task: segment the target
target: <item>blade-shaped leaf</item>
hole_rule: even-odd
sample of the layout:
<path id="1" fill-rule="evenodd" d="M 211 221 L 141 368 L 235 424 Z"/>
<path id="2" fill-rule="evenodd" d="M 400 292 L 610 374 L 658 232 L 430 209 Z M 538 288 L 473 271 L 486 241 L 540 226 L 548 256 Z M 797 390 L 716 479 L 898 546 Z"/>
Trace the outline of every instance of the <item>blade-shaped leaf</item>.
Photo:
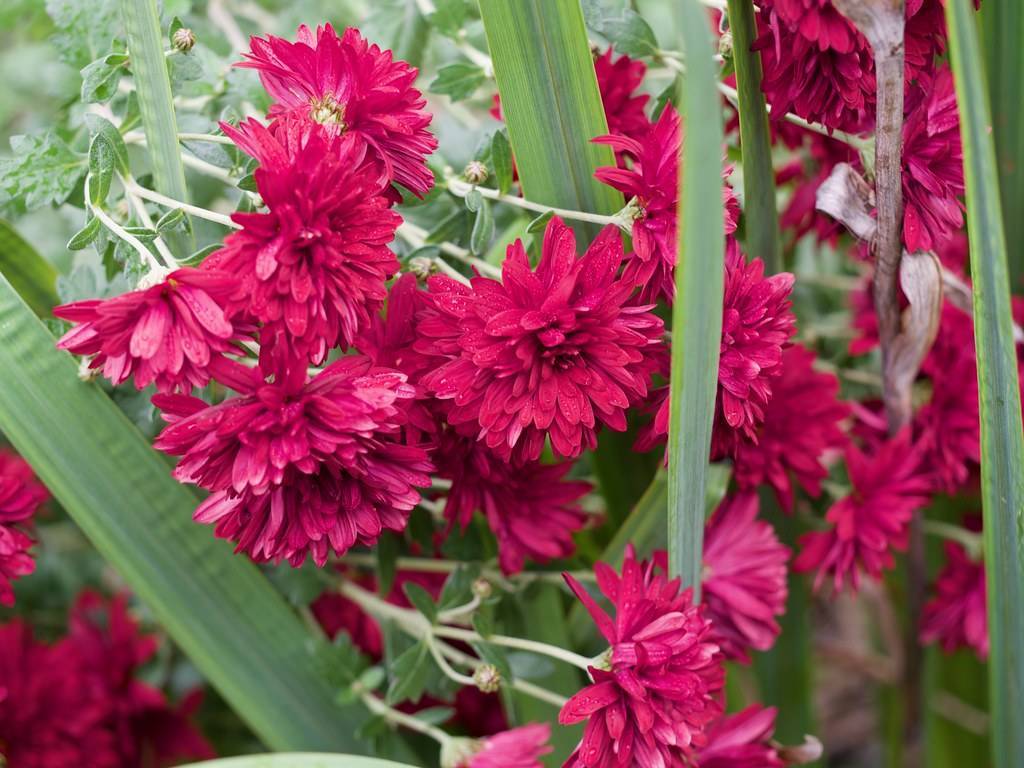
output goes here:
<path id="1" fill-rule="evenodd" d="M 55 287 L 57 274 L 54 268 L 5 220 L 0 219 L 0 272 L 10 283 L 39 317 L 49 317 L 52 309 L 59 301 Z"/>
<path id="2" fill-rule="evenodd" d="M 56 498 L 104 556 L 149 607 L 176 642 L 268 746 L 277 749 L 359 750 L 352 728 L 342 724 L 365 718 L 361 709 L 339 709 L 317 659 L 317 643 L 254 565 L 190 519 L 198 498 L 170 477 L 168 466 L 99 387 L 79 380 L 75 361 L 54 347 L 54 338 L 17 295 L 8 281 L 0 279 L 0 429 L 31 465 Z"/>
<path id="3" fill-rule="evenodd" d="M 215 760 L 192 764 L 181 768 L 410 768 L 410 766 L 380 759 L 349 755 L 306 753 L 293 753 L 289 754 L 255 755 Z"/>
<path id="4" fill-rule="evenodd" d="M 1024 640 L 1024 439 L 1005 243 L 998 183 L 999 176 L 993 144 L 981 50 L 970 0 L 947 0 L 946 12 L 964 152 L 967 214 L 970 242 L 975 336 L 977 353 L 980 400 L 982 457 L 981 462 L 984 535 L 991 654 L 989 663 L 993 753 L 997 767 L 1024 766 L 1024 732 L 1019 723 L 1019 714 L 1024 708 L 1024 661 L 1020 653 Z"/>

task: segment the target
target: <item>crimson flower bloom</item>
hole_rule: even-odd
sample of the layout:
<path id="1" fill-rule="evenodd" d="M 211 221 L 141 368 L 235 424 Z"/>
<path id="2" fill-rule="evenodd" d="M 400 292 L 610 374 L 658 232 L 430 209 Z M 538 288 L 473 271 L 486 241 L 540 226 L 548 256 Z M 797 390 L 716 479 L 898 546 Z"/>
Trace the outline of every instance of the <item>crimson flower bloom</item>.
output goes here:
<path id="1" fill-rule="evenodd" d="M 821 51 L 832 49 L 841 53 L 849 53 L 855 49 L 858 32 L 853 26 L 833 5 L 831 0 L 771 0 L 761 4 L 762 8 L 773 8 L 778 18 L 805 38 L 816 43 Z"/>
<path id="2" fill-rule="evenodd" d="M 934 251 L 944 246 L 963 225 L 963 205 L 959 199 L 964 193 L 963 157 L 955 89 L 950 69 L 946 65 L 928 85 L 911 88 L 903 133 L 903 148 L 904 244 L 908 251 Z"/>
<path id="3" fill-rule="evenodd" d="M 353 28 L 347 28 L 339 39 L 332 25 L 319 26 L 315 34 L 305 25 L 298 27 L 296 42 L 272 36 L 251 39 L 251 51 L 245 55 L 248 60 L 237 66 L 257 69 L 264 86 L 274 101 L 268 113 L 274 132 L 290 118 L 317 123 L 328 133 L 352 135 L 372 159 L 381 164 L 388 179 L 393 179 L 418 195 L 423 195 L 433 186 L 434 178 L 424 160 L 437 146 L 436 140 L 428 130 L 432 115 L 424 110 L 425 100 L 413 86 L 418 70 L 392 58 L 392 53 L 370 44 Z"/>
<path id="4" fill-rule="evenodd" d="M 448 421 L 457 428 L 469 429 L 501 458 L 521 465 L 539 458 L 547 436 L 556 455 L 573 458 L 596 445 L 596 431 L 600 423 L 620 432 L 626 429 L 626 409 L 647 395 L 652 350 L 660 343 L 663 322 L 650 312 L 651 307 L 629 304 L 634 285 L 616 276 L 623 257 L 621 239 L 613 226 L 606 227 L 582 257 L 577 257 L 573 232 L 557 216 L 547 226 L 539 265 L 533 271 L 521 241 L 509 246 L 500 281 L 475 276 L 471 288 L 447 277 L 432 277 L 428 284 L 433 306 L 419 323 L 419 351 L 437 356 L 442 364 L 422 377 L 424 388 L 449 404 Z"/>
<path id="5" fill-rule="evenodd" d="M 787 764 L 772 741 L 777 711 L 774 707 L 765 707 L 755 704 L 735 714 L 724 716 L 713 724 L 707 731 L 707 745 L 699 750 L 696 765 L 700 768 L 783 768 Z"/>
<path id="6" fill-rule="evenodd" d="M 451 525 L 457 523 L 465 529 L 476 511 L 483 513 L 498 542 L 500 567 L 508 575 L 522 570 L 527 559 L 540 563 L 570 555 L 575 551 L 572 535 L 584 526 L 587 518 L 577 501 L 591 489 L 587 482 L 567 481 L 565 477 L 573 463 L 548 464 L 532 461 L 518 467 L 511 466 L 478 441 L 448 429 L 438 440 L 436 461 L 439 476 L 452 480 L 444 512 Z"/>
<path id="7" fill-rule="evenodd" d="M 749 663 L 748 649 L 765 650 L 770 649 L 781 630 L 775 618 L 785 613 L 787 594 L 787 563 L 790 553 L 788 548 L 780 543 L 771 525 L 758 519 L 759 502 L 755 492 L 742 492 L 724 499 L 706 525 L 703 554 L 704 571 L 702 581 L 708 617 L 713 626 L 713 636 L 727 658 Z"/>
<path id="8" fill-rule="evenodd" d="M 29 465 L 18 456 L 0 448 L 0 605 L 11 606 L 15 602 L 11 581 L 34 572 L 34 562 L 28 552 L 33 542 L 24 530 L 33 514 L 48 497 L 48 492 L 37 480 Z"/>
<path id="9" fill-rule="evenodd" d="M 550 737 L 550 726 L 546 724 L 533 723 L 490 736 L 480 742 L 479 749 L 466 760 L 457 764 L 457 768 L 543 768 L 541 757 L 551 752 L 552 748 L 547 744 Z"/>
<path id="10" fill-rule="evenodd" d="M 742 436 L 727 447 L 733 462 L 734 477 L 741 488 L 753 489 L 763 484 L 771 485 L 783 510 L 792 510 L 794 496 L 794 481 L 813 497 L 819 496 L 821 481 L 829 474 L 821 462 L 826 455 L 845 446 L 848 439 L 839 424 L 849 415 L 849 408 L 838 399 L 839 381 L 833 374 L 814 371 L 815 354 L 797 343 L 782 352 L 782 375 L 772 381 L 772 396 L 765 410 L 764 422 L 757 431 L 756 441 Z"/>
<path id="11" fill-rule="evenodd" d="M 677 249 L 678 159 L 683 138 L 680 118 L 672 105 L 667 105 L 656 123 L 641 138 L 612 134 L 595 138 L 595 142 L 611 146 L 619 153 L 625 153 L 633 158 L 633 167 L 602 167 L 594 173 L 597 179 L 623 193 L 627 200 L 636 198 L 639 213 L 632 227 L 634 253 L 629 264 L 629 277 L 643 286 L 642 297 L 644 301 L 654 301 L 661 295 L 671 302 L 675 292 L 673 272 Z M 739 214 L 739 206 L 728 184 L 723 184 L 723 198 L 725 206 L 725 231 L 729 235 L 736 230 Z"/>
<path id="12" fill-rule="evenodd" d="M 233 275 L 211 269 L 179 268 L 158 284 L 105 300 L 93 299 L 70 303 L 54 308 L 54 315 L 77 324 L 56 343 L 58 347 L 79 355 L 95 355 L 89 367 L 98 370 L 116 386 L 132 377 L 137 390 L 154 383 L 160 392 L 191 391 L 192 387 L 204 387 L 215 373 L 224 353 L 234 351 L 231 342 L 239 336 L 222 308 L 236 284 Z"/>
<path id="13" fill-rule="evenodd" d="M 671 581 L 651 563 L 637 562 L 632 547 L 628 549 L 620 576 L 602 562 L 594 567 L 600 588 L 616 609 L 613 621 L 576 580 L 566 574 L 568 584 L 587 609 L 611 647 L 606 669 L 589 668 L 594 682 L 573 696 L 560 711 L 559 723 L 570 724 L 587 721 L 583 739 L 565 765 L 570 768 L 688 765 L 693 748 L 706 745 L 705 728 L 722 713 L 720 696 L 724 681 L 721 652 L 711 638 L 712 628 L 701 607 L 693 605 L 691 590 L 681 592 L 678 579 Z"/>
<path id="14" fill-rule="evenodd" d="M 247 392 L 213 407 L 191 396 L 161 396 L 153 399 L 170 423 L 154 443 L 161 451 L 183 457 L 173 473 L 180 481 L 199 485 L 212 493 L 194 512 L 197 522 L 216 523 L 216 535 L 232 540 L 256 561 L 287 559 L 297 567 L 309 552 L 322 567 L 331 549 L 341 555 L 357 542 L 373 545 L 383 529 L 402 530 L 419 497 L 416 487 L 429 486 L 432 467 L 421 447 L 400 442 L 406 404 L 414 392 L 400 372 L 372 367 L 367 359 L 349 355 L 332 364 L 307 383 L 303 369 L 270 384 L 253 379 Z"/>
<path id="15" fill-rule="evenodd" d="M 184 760 L 193 761 L 213 758 L 216 753 L 188 717 L 201 702 L 201 689 L 187 696 L 178 707 L 172 706 L 161 691 L 138 679 L 139 671 L 157 652 L 156 636 L 143 634 L 135 620 L 128 614 L 126 597 L 120 596 L 108 601 L 95 592 L 85 591 L 78 596 L 71 610 L 68 637 L 64 642 L 72 648 L 88 682 L 87 686 L 104 715 L 103 724 L 113 735 L 119 766 L 168 766 Z"/>
<path id="16" fill-rule="evenodd" d="M 825 517 L 833 525 L 829 530 L 809 532 L 800 538 L 801 551 L 794 562 L 794 569 L 799 572 L 816 570 L 815 589 L 831 574 L 836 591 L 840 591 L 848 580 L 854 590 L 858 588 L 862 571 L 875 578 L 893 565 L 892 549 L 901 551 L 906 548 L 908 525 L 914 513 L 928 502 L 932 483 L 922 465 L 922 450 L 911 445 L 909 429 L 905 429 L 895 437 L 879 444 L 870 457 L 851 444 L 846 451 L 846 463 L 853 489 L 851 493 L 831 506 Z"/>
<path id="17" fill-rule="evenodd" d="M 235 128 L 222 123 L 222 128 L 237 144 L 261 163 L 254 175 L 258 189 L 269 209 L 266 213 L 235 213 L 233 218 L 243 229 L 226 237 L 224 247 L 210 257 L 204 265 L 232 273 L 234 290 L 227 305 L 233 315 L 261 322 L 261 363 L 267 372 L 279 369 L 279 353 L 321 364 L 334 345 L 350 346 L 386 299 L 386 283 L 398 270 L 399 262 L 388 246 L 401 219 L 383 195 L 383 180 L 366 161 L 366 147 L 347 136 L 334 137 L 312 130 L 308 124 L 282 119 L 277 133 L 272 133 L 253 118 Z"/>
<path id="18" fill-rule="evenodd" d="M 945 651 L 952 652 L 962 647 L 972 648 L 982 660 L 987 659 L 989 651 L 989 639 L 987 619 L 985 571 L 983 561 L 972 559 L 961 544 L 950 541 L 945 543 L 946 563 L 938 576 L 934 586 L 934 597 L 924 606 L 922 618 L 920 637 L 923 644 L 938 642 Z"/>

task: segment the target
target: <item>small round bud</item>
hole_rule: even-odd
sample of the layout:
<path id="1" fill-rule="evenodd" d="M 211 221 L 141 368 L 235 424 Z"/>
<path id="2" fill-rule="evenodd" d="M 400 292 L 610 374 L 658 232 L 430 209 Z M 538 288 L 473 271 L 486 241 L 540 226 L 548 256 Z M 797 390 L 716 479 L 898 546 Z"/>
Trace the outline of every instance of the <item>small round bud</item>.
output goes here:
<path id="1" fill-rule="evenodd" d="M 723 32 L 719 38 L 719 53 L 725 58 L 731 58 L 733 51 L 733 40 L 731 32 Z"/>
<path id="2" fill-rule="evenodd" d="M 488 580 L 483 578 L 477 578 L 472 585 L 472 592 L 473 596 L 481 600 L 485 600 L 491 596 L 493 592 L 492 586 Z"/>
<path id="3" fill-rule="evenodd" d="M 172 44 L 175 50 L 185 53 L 189 52 L 194 46 L 196 42 L 196 36 L 191 28 L 181 27 L 175 31 L 172 37 Z"/>
<path id="4" fill-rule="evenodd" d="M 499 691 L 501 684 L 501 675 L 498 669 L 494 665 L 488 664 L 482 664 L 476 668 L 473 675 L 473 679 L 480 691 L 486 693 L 493 693 Z"/>
<path id="5" fill-rule="evenodd" d="M 466 165 L 463 172 L 463 176 L 467 182 L 475 185 L 483 183 L 489 177 L 489 172 L 485 164 L 479 161 L 475 160 Z"/>
<path id="6" fill-rule="evenodd" d="M 408 271 L 420 278 L 425 278 L 432 274 L 434 270 L 434 263 L 429 257 L 421 256 L 415 256 L 408 261 Z"/>

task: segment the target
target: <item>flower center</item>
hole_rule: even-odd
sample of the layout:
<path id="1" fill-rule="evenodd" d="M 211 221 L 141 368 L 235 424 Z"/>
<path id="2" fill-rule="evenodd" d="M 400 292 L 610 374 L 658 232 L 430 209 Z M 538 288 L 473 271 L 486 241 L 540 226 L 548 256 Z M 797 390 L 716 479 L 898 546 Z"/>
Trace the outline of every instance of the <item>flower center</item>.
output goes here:
<path id="1" fill-rule="evenodd" d="M 345 122 L 345 105 L 337 100 L 334 95 L 328 93 L 317 99 L 310 99 L 310 119 L 320 124 L 338 126 L 342 132 L 348 128 Z"/>

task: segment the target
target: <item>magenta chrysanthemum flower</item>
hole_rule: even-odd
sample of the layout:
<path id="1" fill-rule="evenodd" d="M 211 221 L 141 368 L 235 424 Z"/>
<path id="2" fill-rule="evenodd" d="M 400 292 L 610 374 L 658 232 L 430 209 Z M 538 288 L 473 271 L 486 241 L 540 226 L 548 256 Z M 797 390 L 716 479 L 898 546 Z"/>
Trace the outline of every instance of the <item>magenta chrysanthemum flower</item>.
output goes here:
<path id="1" fill-rule="evenodd" d="M 987 659 L 989 651 L 989 638 L 987 622 L 986 587 L 984 563 L 969 556 L 963 546 L 955 542 L 945 542 L 946 563 L 936 579 L 933 599 L 925 605 L 923 611 L 920 638 L 922 643 L 939 643 L 945 651 L 952 652 L 962 647 L 972 648 L 982 660 Z"/>
<path id="2" fill-rule="evenodd" d="M 521 241 L 509 246 L 500 281 L 475 276 L 471 288 L 447 277 L 431 277 L 429 285 L 433 308 L 420 320 L 418 350 L 438 357 L 443 363 L 422 377 L 421 384 L 438 398 L 449 402 L 448 423 L 472 432 L 501 458 L 521 464 L 538 459 L 547 437 L 556 455 L 573 458 L 596 445 L 596 429 L 602 424 L 620 432 L 626 428 L 625 410 L 647 396 L 652 351 L 661 341 L 663 322 L 650 312 L 651 307 L 629 304 L 634 285 L 616 276 L 623 257 L 621 239 L 613 226 L 606 227 L 582 257 L 577 257 L 574 233 L 556 217 L 547 226 L 539 265 L 532 270 Z"/>
<path id="3" fill-rule="evenodd" d="M 713 636 L 727 658 L 746 662 L 750 660 L 748 649 L 764 650 L 770 649 L 781 630 L 775 618 L 785 613 L 787 594 L 787 563 L 790 553 L 788 548 L 780 543 L 771 525 L 758 519 L 759 502 L 755 492 L 742 492 L 724 499 L 706 525 L 703 554 L 704 571 L 702 582 L 708 617 L 713 625 Z"/>
<path id="4" fill-rule="evenodd" d="M 251 38 L 251 50 L 238 66 L 256 69 L 264 86 L 275 101 L 268 112 L 274 132 L 291 117 L 316 123 L 332 134 L 345 134 L 354 137 L 372 159 L 381 163 L 388 179 L 393 179 L 418 195 L 423 195 L 433 186 L 434 178 L 424 159 L 438 146 L 436 140 L 428 130 L 431 118 L 421 93 L 413 86 L 418 70 L 401 61 L 393 61 L 391 52 L 370 44 L 353 28 L 347 28 L 340 38 L 331 25 L 317 27 L 315 34 L 305 25 L 299 27 L 295 42 L 272 36 Z"/>
<path id="5" fill-rule="evenodd" d="M 388 246 L 401 219 L 383 195 L 383 181 L 366 161 L 365 147 L 347 136 L 331 137 L 293 120 L 282 119 L 275 135 L 253 118 L 235 129 L 225 124 L 222 129 L 261 164 L 255 173 L 256 184 L 269 210 L 265 213 L 236 213 L 233 218 L 243 229 L 226 237 L 224 246 L 204 264 L 233 274 L 233 289 L 228 306 L 233 315 L 261 322 L 261 363 L 268 372 L 280 367 L 276 358 L 282 354 L 322 364 L 329 350 L 337 345 L 350 346 L 387 298 L 386 283 L 399 269 L 399 262 Z"/>
<path id="6" fill-rule="evenodd" d="M 416 487 L 429 486 L 431 465 L 421 447 L 400 442 L 406 404 L 414 392 L 400 372 L 372 367 L 366 358 L 350 356 L 333 363 L 307 383 L 304 369 L 272 384 L 254 380 L 249 391 L 213 407 L 192 397 L 168 396 L 153 398 L 170 423 L 154 444 L 163 452 L 183 457 L 173 473 L 180 481 L 199 485 L 212 493 L 194 512 L 197 522 L 215 523 L 217 536 L 231 540 L 257 561 L 285 559 L 298 566 L 309 553 L 322 566 L 331 550 L 341 555 L 356 543 L 373 544 L 384 529 L 402 530 L 419 497 Z"/>
<path id="7" fill-rule="evenodd" d="M 821 462 L 828 453 L 845 447 L 848 440 L 840 424 L 849 414 L 849 408 L 838 399 L 839 381 L 833 374 L 817 372 L 813 367 L 815 355 L 804 347 L 795 344 L 782 352 L 782 375 L 772 381 L 772 396 L 765 410 L 765 418 L 754 440 L 744 437 L 735 440 L 729 448 L 735 480 L 741 488 L 754 489 L 763 484 L 771 485 L 783 510 L 792 510 L 794 498 L 794 482 L 815 498 L 820 494 L 821 481 L 829 474 Z"/>
<path id="8" fill-rule="evenodd" d="M 783 768 L 787 763 L 780 755 L 772 740 L 777 712 L 774 707 L 766 707 L 756 704 L 734 714 L 724 716 L 713 724 L 707 731 L 707 745 L 699 750 L 696 763 L 699 768 Z"/>
<path id="9" fill-rule="evenodd" d="M 950 69 L 946 65 L 927 86 L 911 88 L 903 134 L 903 152 L 904 244 L 908 251 L 934 251 L 946 244 L 956 231 L 963 227 L 963 205 L 959 198 L 964 194 L 963 157 L 955 89 Z"/>
<path id="10" fill-rule="evenodd" d="M 808 40 L 815 42 L 822 51 L 831 49 L 841 53 L 848 53 L 854 50 L 857 43 L 857 31 L 846 18 L 834 8 L 831 0 L 771 0 L 758 6 L 762 8 L 773 8 L 779 19 Z"/>
<path id="11" fill-rule="evenodd" d="M 595 71 L 607 121 L 609 133 L 638 138 L 647 132 L 651 124 L 645 113 L 645 106 L 649 99 L 648 95 L 635 93 L 641 85 L 646 72 L 646 66 L 643 61 L 624 55 L 614 58 L 613 50 L 610 46 L 603 54 L 595 58 Z"/>
<path id="12" fill-rule="evenodd" d="M 232 275 L 211 269 L 179 268 L 158 284 L 105 300 L 96 299 L 73 302 L 54 308 L 54 315 L 77 324 L 56 343 L 58 347 L 79 355 L 95 355 L 89 367 L 98 370 L 116 386 L 132 377 L 137 390 L 155 384 L 159 392 L 190 391 L 194 387 L 203 387 L 209 382 L 224 354 L 233 351 L 232 341 L 239 335 L 222 308 L 236 283 Z"/>
<path id="13" fill-rule="evenodd" d="M 550 736 L 550 726 L 546 724 L 533 723 L 490 736 L 479 743 L 477 751 L 465 760 L 457 764 L 457 768 L 542 768 L 543 764 L 540 758 L 551 752 L 552 748 L 548 743 Z"/>
<path id="14" fill-rule="evenodd" d="M 671 302 L 675 293 L 673 272 L 677 251 L 678 157 L 683 138 L 680 118 L 672 106 L 667 105 L 656 123 L 641 138 L 612 134 L 595 138 L 594 142 L 608 145 L 634 159 L 631 167 L 602 167 L 594 175 L 602 182 L 623 193 L 627 201 L 636 197 L 639 213 L 632 227 L 634 254 L 629 262 L 628 277 L 643 286 L 642 297 L 644 301 L 654 301 L 661 295 Z M 729 186 L 723 183 L 723 198 L 725 206 L 725 230 L 728 235 L 736 230 L 739 214 L 739 206 Z"/>
<path id="15" fill-rule="evenodd" d="M 579 507 L 578 500 L 591 489 L 587 482 L 566 480 L 565 476 L 572 469 L 572 461 L 546 465 L 534 460 L 516 468 L 502 460 L 480 442 L 448 430 L 438 438 L 436 462 L 439 476 L 452 480 L 444 512 L 450 524 L 468 525 L 474 513 L 480 510 L 498 541 L 500 567 L 508 575 L 522 570 L 527 559 L 540 563 L 570 555 L 576 550 L 572 535 L 584 526 L 587 516 Z"/>
<path id="16" fill-rule="evenodd" d="M 893 565 L 893 550 L 901 551 L 906 548 L 908 526 L 913 514 L 928 502 L 931 482 L 921 461 L 921 449 L 911 445 L 909 429 L 878 445 L 873 455 L 868 456 L 855 446 L 849 446 L 846 453 L 847 470 L 853 487 L 852 493 L 831 506 L 825 517 L 833 525 L 829 530 L 809 532 L 800 538 L 801 550 L 794 562 L 794 569 L 799 572 L 816 570 L 815 589 L 819 588 L 827 576 L 831 576 L 837 592 L 848 582 L 856 591 L 862 572 L 874 578 Z"/>
<path id="17" fill-rule="evenodd" d="M 712 629 L 700 606 L 693 605 L 691 590 L 680 592 L 679 580 L 670 581 L 650 563 L 637 562 L 631 546 L 627 551 L 621 577 L 603 562 L 594 566 L 600 589 L 615 607 L 615 619 L 610 618 L 578 582 L 566 574 L 568 584 L 587 609 L 611 647 L 606 669 L 590 668 L 594 682 L 573 696 L 560 711 L 559 723 L 570 724 L 587 721 L 583 739 L 565 766 L 575 768 L 688 765 L 694 748 L 706 744 L 704 729 L 722 713 L 720 695 L 724 681 L 721 652 L 711 638 Z"/>
<path id="18" fill-rule="evenodd" d="M 36 479 L 34 473 L 26 462 L 12 453 L 0 448 L 0 605 L 11 606 L 15 602 L 11 582 L 34 571 L 34 561 L 28 552 L 33 542 L 26 532 L 26 528 L 37 509 L 48 497 L 48 492 Z"/>

